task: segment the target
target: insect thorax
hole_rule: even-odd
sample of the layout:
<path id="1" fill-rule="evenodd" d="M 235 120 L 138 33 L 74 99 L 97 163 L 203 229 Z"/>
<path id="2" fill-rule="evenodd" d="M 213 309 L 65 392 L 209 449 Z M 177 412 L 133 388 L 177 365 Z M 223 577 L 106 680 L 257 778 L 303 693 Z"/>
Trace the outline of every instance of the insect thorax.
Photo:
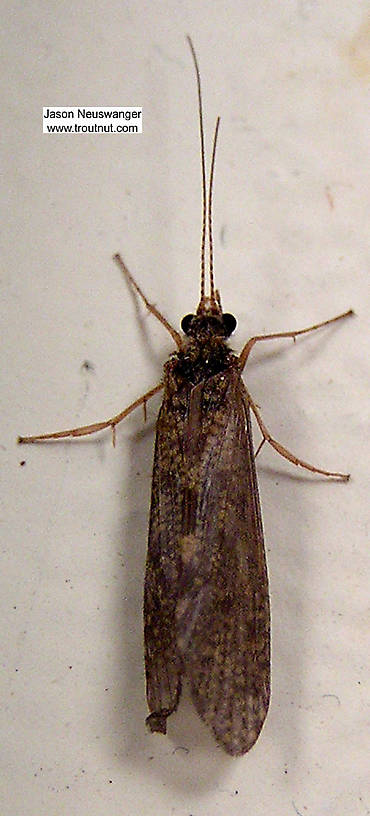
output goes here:
<path id="1" fill-rule="evenodd" d="M 190 337 L 185 340 L 183 349 L 173 355 L 165 367 L 166 374 L 173 376 L 178 380 L 182 380 L 194 385 L 228 369 L 237 365 L 237 358 L 228 347 L 223 337 L 212 335 L 211 336 L 195 337 Z"/>

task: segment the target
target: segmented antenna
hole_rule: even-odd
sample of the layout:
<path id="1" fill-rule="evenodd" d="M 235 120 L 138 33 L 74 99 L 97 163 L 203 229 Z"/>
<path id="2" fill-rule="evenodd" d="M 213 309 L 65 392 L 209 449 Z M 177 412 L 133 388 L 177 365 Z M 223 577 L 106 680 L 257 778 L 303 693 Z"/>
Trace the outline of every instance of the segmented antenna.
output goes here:
<path id="1" fill-rule="evenodd" d="M 215 298 L 214 282 L 213 267 L 213 248 L 212 225 L 212 203 L 213 185 L 215 162 L 217 138 L 219 129 L 220 117 L 218 117 L 216 123 L 213 142 L 212 156 L 211 165 L 209 185 L 208 204 L 208 221 L 209 243 L 209 267 L 210 289 L 210 298 L 213 302 Z"/>
<path id="2" fill-rule="evenodd" d="M 200 300 L 203 301 L 205 296 L 205 253 L 206 231 L 207 210 L 206 195 L 206 178 L 205 157 L 204 134 L 201 90 L 200 73 L 195 50 L 190 36 L 186 36 L 192 55 L 196 73 L 198 93 L 198 101 L 199 123 L 201 150 L 202 187 L 202 217 L 201 250 L 201 271 L 200 294 Z"/>

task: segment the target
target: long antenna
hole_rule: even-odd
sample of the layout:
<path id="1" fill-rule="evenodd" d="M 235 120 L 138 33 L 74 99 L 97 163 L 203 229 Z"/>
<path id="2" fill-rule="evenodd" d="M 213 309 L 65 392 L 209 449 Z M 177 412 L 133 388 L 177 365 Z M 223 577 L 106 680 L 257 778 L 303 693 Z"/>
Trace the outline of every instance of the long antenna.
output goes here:
<path id="1" fill-rule="evenodd" d="M 200 297 L 201 303 L 205 297 L 205 253 L 206 231 L 207 210 L 206 195 L 206 179 L 205 156 L 204 135 L 203 118 L 200 73 L 195 50 L 191 38 L 187 34 L 187 39 L 192 55 L 196 73 L 198 93 L 198 103 L 201 155 L 202 185 L 202 222 L 201 245 L 201 270 Z"/>
<path id="2" fill-rule="evenodd" d="M 213 249 L 212 226 L 212 202 L 213 186 L 215 162 L 217 139 L 220 121 L 220 117 L 218 117 L 216 123 L 213 142 L 212 156 L 211 165 L 209 185 L 208 204 L 208 220 L 209 242 L 209 266 L 210 288 L 210 298 L 213 302 L 215 298 L 213 267 Z"/>

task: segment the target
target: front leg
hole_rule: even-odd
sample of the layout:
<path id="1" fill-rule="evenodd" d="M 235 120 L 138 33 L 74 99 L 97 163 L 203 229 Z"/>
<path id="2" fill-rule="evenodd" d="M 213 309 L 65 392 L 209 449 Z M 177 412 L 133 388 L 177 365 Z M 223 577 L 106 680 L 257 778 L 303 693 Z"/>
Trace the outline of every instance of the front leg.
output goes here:
<path id="1" fill-rule="evenodd" d="M 250 353 L 253 347 L 257 342 L 275 339 L 287 338 L 291 338 L 295 341 L 297 336 L 311 332 L 333 323 L 337 321 L 348 317 L 354 315 L 354 311 L 351 309 L 346 312 L 330 319 L 300 330 L 262 335 L 252 337 L 244 346 L 239 356 L 240 371 L 242 371 L 244 368 Z"/>

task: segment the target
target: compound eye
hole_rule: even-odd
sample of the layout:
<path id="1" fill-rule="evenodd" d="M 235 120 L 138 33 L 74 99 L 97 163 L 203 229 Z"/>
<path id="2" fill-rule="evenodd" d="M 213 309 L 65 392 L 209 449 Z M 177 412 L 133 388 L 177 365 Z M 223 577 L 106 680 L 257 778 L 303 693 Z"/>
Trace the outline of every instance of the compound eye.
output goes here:
<path id="1" fill-rule="evenodd" d="M 236 319 L 232 314 L 226 313 L 224 314 L 223 315 L 223 322 L 226 334 L 227 338 L 228 337 L 232 334 L 236 327 L 237 323 Z"/>
<path id="2" fill-rule="evenodd" d="M 193 322 L 195 315 L 191 314 L 187 314 L 189 315 L 184 316 L 181 322 L 181 328 L 183 332 L 187 335 L 189 334 L 189 331 Z"/>

